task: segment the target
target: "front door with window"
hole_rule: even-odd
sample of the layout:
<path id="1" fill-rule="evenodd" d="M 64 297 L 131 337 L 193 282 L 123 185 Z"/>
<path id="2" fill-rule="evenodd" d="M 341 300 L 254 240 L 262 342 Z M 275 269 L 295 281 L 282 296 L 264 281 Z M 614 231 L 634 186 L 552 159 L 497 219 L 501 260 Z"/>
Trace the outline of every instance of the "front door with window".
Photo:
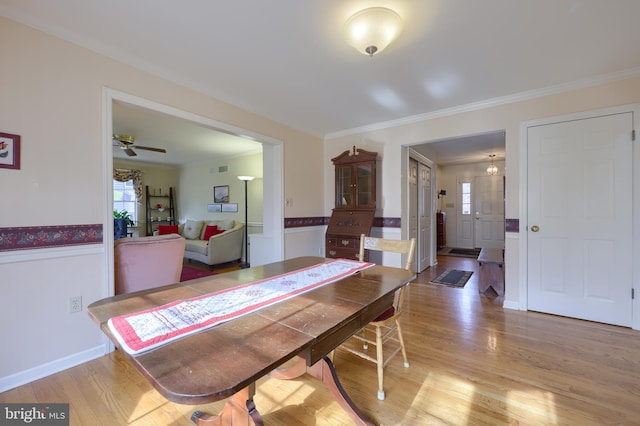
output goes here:
<path id="1" fill-rule="evenodd" d="M 475 177 L 475 225 L 474 229 L 475 237 L 475 248 L 504 248 L 505 229 L 504 192 L 503 176 L 497 175 L 486 175 Z"/>

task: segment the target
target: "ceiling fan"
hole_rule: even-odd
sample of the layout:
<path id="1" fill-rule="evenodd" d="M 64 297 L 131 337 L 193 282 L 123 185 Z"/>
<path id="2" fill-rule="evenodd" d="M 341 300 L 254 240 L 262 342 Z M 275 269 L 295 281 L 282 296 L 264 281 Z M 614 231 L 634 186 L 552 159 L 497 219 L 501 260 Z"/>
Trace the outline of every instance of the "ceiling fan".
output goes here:
<path id="1" fill-rule="evenodd" d="M 114 145 L 119 147 L 129 156 L 135 156 L 137 155 L 133 148 L 145 150 L 162 153 L 166 153 L 167 151 L 161 148 L 149 147 L 134 145 L 135 137 L 131 135 L 117 134 L 113 134 L 113 139 Z"/>

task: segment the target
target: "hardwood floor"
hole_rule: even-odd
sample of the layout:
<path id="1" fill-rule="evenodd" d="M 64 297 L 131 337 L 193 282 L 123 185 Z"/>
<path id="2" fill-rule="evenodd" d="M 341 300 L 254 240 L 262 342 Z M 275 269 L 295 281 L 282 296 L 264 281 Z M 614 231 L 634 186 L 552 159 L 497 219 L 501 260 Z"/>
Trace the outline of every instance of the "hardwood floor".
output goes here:
<path id="1" fill-rule="evenodd" d="M 420 274 L 407 293 L 407 309 L 401 318 L 411 367 L 404 369 L 400 355 L 394 358 L 385 369 L 386 401 L 376 400 L 376 368 L 371 364 L 347 352 L 337 351 L 335 358 L 336 369 L 343 385 L 354 401 L 371 420 L 380 425 L 498 425 L 516 424 L 537 425 L 640 425 L 640 332 L 624 328 L 536 313 L 502 309 L 502 298 L 477 294 L 477 265 L 475 259 L 441 256 L 438 265 Z M 192 410 L 218 413 L 224 402 L 195 407 L 171 403 L 160 396 L 117 350 L 109 355 L 0 394 L 0 402 L 70 402 L 71 425 L 189 425 Z M 258 382 L 255 401 L 267 425 L 343 425 L 352 423 L 329 393 L 312 378 L 286 381 L 264 378 Z M 475 272 L 463 290 L 427 283 L 447 268 L 470 270 Z"/>
<path id="2" fill-rule="evenodd" d="M 218 274 L 232 271 L 240 269 L 241 262 L 230 262 L 212 266 L 210 266 L 200 262 L 188 260 L 183 261 L 183 266 L 188 266 L 192 268 L 216 272 Z"/>

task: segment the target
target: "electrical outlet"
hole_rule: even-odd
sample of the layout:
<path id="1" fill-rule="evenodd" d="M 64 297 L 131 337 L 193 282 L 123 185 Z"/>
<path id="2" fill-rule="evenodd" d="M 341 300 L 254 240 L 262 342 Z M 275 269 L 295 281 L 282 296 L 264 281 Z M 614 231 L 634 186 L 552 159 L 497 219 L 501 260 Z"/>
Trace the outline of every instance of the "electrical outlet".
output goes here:
<path id="1" fill-rule="evenodd" d="M 80 296 L 74 296 L 69 299 L 69 313 L 74 313 L 82 311 L 82 297 Z"/>

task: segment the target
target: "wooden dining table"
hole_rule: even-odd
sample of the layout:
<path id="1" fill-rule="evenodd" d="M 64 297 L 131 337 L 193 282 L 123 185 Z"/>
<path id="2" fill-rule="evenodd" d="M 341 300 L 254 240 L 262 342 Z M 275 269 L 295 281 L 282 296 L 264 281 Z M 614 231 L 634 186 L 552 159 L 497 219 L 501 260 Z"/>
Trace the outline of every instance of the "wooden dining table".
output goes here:
<path id="1" fill-rule="evenodd" d="M 195 411 L 190 419 L 196 424 L 251 424 L 262 425 L 263 421 L 254 403 L 255 383 L 266 375 L 282 379 L 291 379 L 308 373 L 320 380 L 357 424 L 368 425 L 372 424 L 355 405 L 341 386 L 330 356 L 333 350 L 391 306 L 395 290 L 415 279 L 413 272 L 402 269 L 376 265 L 347 277 L 249 314 L 187 336 L 134 356 L 125 354 L 132 363 L 165 398 L 176 403 L 198 405 L 228 398 L 222 411 L 216 415 Z M 321 257 L 300 257 L 269 264 L 106 298 L 93 303 L 87 309 L 90 317 L 118 347 L 118 343 L 107 324 L 110 318 L 158 307 L 178 300 L 196 297 L 287 273 L 334 260 Z"/>

